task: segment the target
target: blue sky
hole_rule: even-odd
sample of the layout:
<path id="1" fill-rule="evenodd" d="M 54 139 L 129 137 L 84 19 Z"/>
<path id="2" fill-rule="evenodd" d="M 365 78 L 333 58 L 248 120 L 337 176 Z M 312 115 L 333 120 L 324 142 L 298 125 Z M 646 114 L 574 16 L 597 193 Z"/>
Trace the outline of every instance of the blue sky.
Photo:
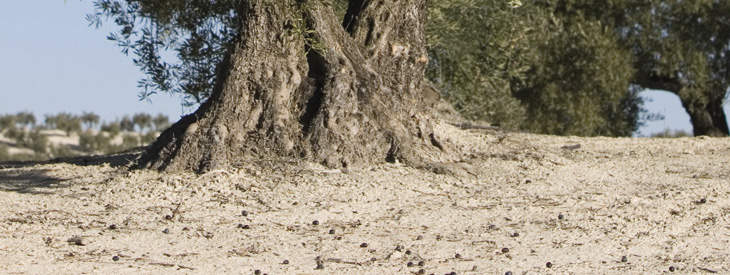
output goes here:
<path id="1" fill-rule="evenodd" d="M 163 94 L 153 96 L 150 101 L 138 101 L 136 82 L 143 76 L 132 63 L 131 58 L 123 55 L 114 43 L 104 38 L 114 28 L 113 24 L 108 24 L 99 29 L 89 27 L 84 15 L 93 12 L 92 1 L 65 0 L 48 1 L 7 1 L 0 10 L 0 94 L 0 114 L 28 110 L 36 114 L 40 120 L 44 114 L 54 114 L 62 111 L 76 113 L 87 111 L 95 112 L 107 121 L 138 112 L 167 114 L 173 121 L 190 110 L 181 109 L 180 97 Z M 643 136 L 669 129 L 691 132 L 689 117 L 682 108 L 677 97 L 669 93 L 660 91 L 649 91 L 641 94 L 653 99 L 644 106 L 650 111 L 664 114 L 666 120 L 650 122 L 635 134 Z M 725 104 L 726 113 L 730 113 L 730 104 Z"/>

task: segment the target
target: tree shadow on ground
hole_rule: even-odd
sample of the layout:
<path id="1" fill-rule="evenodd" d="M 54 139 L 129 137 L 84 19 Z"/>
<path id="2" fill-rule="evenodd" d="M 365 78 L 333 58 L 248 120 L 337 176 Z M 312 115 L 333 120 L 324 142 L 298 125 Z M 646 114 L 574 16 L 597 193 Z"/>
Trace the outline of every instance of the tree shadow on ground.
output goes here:
<path id="1" fill-rule="evenodd" d="M 32 169 L 28 170 L 24 169 L 4 169 L 0 171 L 0 192 L 13 192 L 29 194 L 51 194 L 47 189 L 54 188 L 61 188 L 69 185 L 63 184 L 68 179 L 62 179 L 49 175 L 50 169 Z"/>
<path id="2" fill-rule="evenodd" d="M 47 161 L 24 161 L 0 162 L 0 192 L 12 192 L 32 194 L 49 194 L 53 193 L 49 189 L 61 188 L 69 186 L 63 182 L 70 180 L 61 178 L 51 175 L 51 169 L 42 167 L 37 165 L 60 164 L 66 163 L 81 166 L 93 166 L 107 164 L 113 167 L 121 167 L 128 166 L 136 161 L 144 150 L 144 146 L 120 153 L 105 155 L 84 156 L 52 159 Z"/>
<path id="3" fill-rule="evenodd" d="M 66 163 L 81 166 L 93 166 L 105 164 L 108 164 L 113 167 L 127 166 L 135 162 L 146 148 L 147 147 L 138 147 L 123 152 L 104 155 L 99 155 L 83 156 L 59 158 L 43 161 L 18 161 L 0 162 L 0 169 L 32 167 L 37 165 L 56 164 Z"/>

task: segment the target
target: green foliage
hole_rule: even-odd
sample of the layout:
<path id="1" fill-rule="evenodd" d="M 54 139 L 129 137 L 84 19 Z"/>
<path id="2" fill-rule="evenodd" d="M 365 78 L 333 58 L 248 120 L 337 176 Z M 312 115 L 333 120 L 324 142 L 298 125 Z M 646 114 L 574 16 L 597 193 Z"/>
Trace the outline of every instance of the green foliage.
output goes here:
<path id="1" fill-rule="evenodd" d="M 50 146 L 49 149 L 49 156 L 52 158 L 58 158 L 75 157 L 80 155 L 79 152 L 74 151 L 73 149 L 68 146 Z"/>
<path id="2" fill-rule="evenodd" d="M 98 115 L 91 112 L 83 112 L 80 118 L 83 124 L 85 124 L 86 128 L 89 129 L 94 128 L 100 122 L 100 118 Z"/>
<path id="3" fill-rule="evenodd" d="M 13 128 L 15 127 L 16 119 L 15 115 L 14 115 L 6 114 L 8 115 L 4 115 L 0 116 L 0 133 L 12 127 Z"/>
<path id="4" fill-rule="evenodd" d="M 8 148 L 8 146 L 4 144 L 0 144 L 0 161 L 7 161 L 11 160 Z"/>
<path id="5" fill-rule="evenodd" d="M 20 125 L 17 125 L 20 127 L 29 128 L 35 125 L 36 121 L 35 115 L 33 113 L 26 111 L 22 111 L 24 112 L 18 112 L 15 116 L 15 122 Z"/>
<path id="6" fill-rule="evenodd" d="M 29 132 L 26 138 L 23 146 L 32 149 L 36 153 L 40 155 L 44 155 L 44 154 L 48 153 L 48 137 L 41 133 L 39 129 L 34 129 Z"/>
<path id="7" fill-rule="evenodd" d="M 563 17 L 574 17 L 579 16 L 602 22 L 616 33 L 620 39 L 619 44 L 628 49 L 633 56 L 636 73 L 631 82 L 645 88 L 667 90 L 678 95 L 691 118 L 695 131 L 711 131 L 702 134 L 709 134 L 713 131 L 720 131 L 722 135 L 727 135 L 726 117 L 721 107 L 730 86 L 730 46 L 730 27 L 727 23 L 730 19 L 730 1 L 714 1 L 708 0 L 686 1 L 634 0 L 600 1 L 576 0 L 550 0 L 556 13 Z"/>
<path id="8" fill-rule="evenodd" d="M 430 20 L 427 25 L 427 36 L 430 60 L 427 75 L 440 89 L 447 99 L 452 102 L 459 111 L 468 118 L 489 121 L 507 128 L 517 128 L 525 118 L 525 111 L 518 100 L 512 96 L 512 79 L 523 79 L 528 68 L 530 47 L 528 37 L 535 29 L 531 21 L 522 19 L 536 11 L 521 8 L 517 9 L 511 7 L 507 1 L 491 0 L 484 1 L 468 0 L 437 0 L 432 2 L 429 8 Z"/>
<path id="9" fill-rule="evenodd" d="M 103 123 L 101 127 L 100 128 L 102 132 L 107 132 L 112 137 L 114 137 L 118 135 L 121 131 L 121 126 L 119 121 L 115 121 L 113 122 L 107 123 Z"/>
<path id="10" fill-rule="evenodd" d="M 138 136 L 134 135 L 124 135 L 121 147 L 126 149 L 133 148 L 140 146 L 140 140 Z"/>
<path id="11" fill-rule="evenodd" d="M 135 124 L 132 119 L 131 120 L 129 116 L 124 116 L 120 121 L 119 123 L 121 130 L 129 132 L 133 132 L 135 128 Z"/>
<path id="12" fill-rule="evenodd" d="M 535 132 L 563 135 L 589 135 L 628 136 L 638 128 L 639 105 L 641 100 L 636 91 L 630 91 L 630 82 L 634 73 L 631 56 L 628 51 L 619 46 L 618 40 L 613 31 L 597 21 L 586 21 L 576 18 L 565 24 L 559 18 L 554 21 L 552 31 L 537 38 L 546 42 L 538 46 L 539 55 L 522 87 L 515 94 L 527 107 L 529 119 L 524 122 L 523 128 Z"/>
<path id="13" fill-rule="evenodd" d="M 154 117 L 152 122 L 156 131 L 161 131 L 169 127 L 170 125 L 169 118 L 166 116 L 162 114 L 158 114 L 158 115 Z"/>
<path id="14" fill-rule="evenodd" d="M 69 113 L 62 112 L 56 115 L 46 115 L 45 121 L 46 127 L 58 129 L 65 131 L 68 136 L 72 133 L 81 131 L 81 121 L 80 117 Z"/>
<path id="15" fill-rule="evenodd" d="M 5 134 L 4 134 L 6 137 L 11 139 L 15 141 L 16 145 L 21 146 L 25 143 L 25 139 L 26 133 L 24 129 L 20 129 L 14 126 L 14 125 L 10 128 L 6 129 Z"/>
<path id="16" fill-rule="evenodd" d="M 87 20 L 98 27 L 104 19 L 110 19 L 119 27 L 119 31 L 109 35 L 108 39 L 114 41 L 121 47 L 124 54 L 133 54 L 135 64 L 146 74 L 146 78 L 139 81 L 138 85 L 142 90 L 140 97 L 146 98 L 159 92 L 179 93 L 185 96 L 185 102 L 189 105 L 200 103 L 209 96 L 216 81 L 216 69 L 223 59 L 226 50 L 237 36 L 241 21 L 239 17 L 241 4 L 241 0 L 212 1 L 146 0 L 98 0 L 94 2 L 97 12 L 87 16 Z M 163 57 L 171 55 L 172 51 L 176 52 L 179 62 L 170 63 Z"/>
<path id="17" fill-rule="evenodd" d="M 144 113 L 138 113 L 133 115 L 132 119 L 133 123 L 139 127 L 141 133 L 147 128 L 150 128 L 152 124 L 152 116 L 148 114 Z"/>

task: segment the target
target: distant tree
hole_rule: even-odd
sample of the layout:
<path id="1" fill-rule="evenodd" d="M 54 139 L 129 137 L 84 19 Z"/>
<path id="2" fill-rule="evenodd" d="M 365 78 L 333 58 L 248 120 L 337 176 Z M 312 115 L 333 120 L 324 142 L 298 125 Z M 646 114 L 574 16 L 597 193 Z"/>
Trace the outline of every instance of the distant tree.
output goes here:
<path id="1" fill-rule="evenodd" d="M 602 27 L 598 21 L 586 20 L 578 16 L 560 16 L 549 1 L 530 1 L 521 6 L 519 1 L 483 0 L 433 0 L 431 5 L 428 29 L 430 63 L 426 74 L 462 114 L 469 118 L 489 121 L 505 128 L 519 128 L 534 132 L 554 134 L 628 136 L 638 127 L 642 101 L 636 89 L 631 89 L 630 82 L 633 70 L 629 51 L 616 45 L 619 40 L 613 32 Z"/>
<path id="2" fill-rule="evenodd" d="M 122 131 L 133 132 L 134 132 L 135 128 L 135 124 L 132 119 L 128 116 L 123 116 L 119 123 Z"/>
<path id="3" fill-rule="evenodd" d="M 152 119 L 151 115 L 144 113 L 138 113 L 133 115 L 132 119 L 134 124 L 137 125 L 141 133 L 146 129 L 151 127 L 152 123 Z"/>
<path id="4" fill-rule="evenodd" d="M 680 99 L 691 120 L 695 135 L 728 135 L 727 116 L 722 108 L 730 85 L 730 31 L 730 12 L 730 1 L 681 1 L 635 0 L 599 1 L 583 0 L 547 0 L 548 6 L 552 8 L 558 17 L 581 17 L 600 22 L 606 27 L 614 31 L 619 39 L 619 44 L 625 47 L 633 56 L 635 74 L 631 82 L 644 88 L 665 90 L 676 94 Z"/>
<path id="5" fill-rule="evenodd" d="M 44 124 L 47 129 L 58 129 L 57 126 L 57 117 L 54 115 L 49 115 L 47 114 L 45 115 Z"/>
<path id="6" fill-rule="evenodd" d="M 631 83 L 634 72 L 631 53 L 619 45 L 619 39 L 612 30 L 606 28 L 598 21 L 586 20 L 580 17 L 564 17 L 554 19 L 549 30 L 535 36 L 533 45 L 539 53 L 524 82 L 512 85 L 519 87 L 514 94 L 526 107 L 528 119 L 524 121 L 523 128 L 533 132 L 562 135 L 602 136 L 628 136 L 638 129 L 641 100 L 636 89 L 632 88 Z"/>
<path id="7" fill-rule="evenodd" d="M 54 125 L 58 129 L 65 131 L 67 135 L 71 135 L 71 133 L 77 132 L 81 132 L 81 120 L 78 116 L 68 113 L 63 112 L 53 116 L 46 116 L 46 125 Z M 50 117 L 50 123 L 48 122 Z"/>
<path id="8" fill-rule="evenodd" d="M 0 116 L 0 133 L 8 129 L 17 127 L 16 126 L 16 119 L 15 115 L 8 114 Z"/>
<path id="9" fill-rule="evenodd" d="M 34 126 L 35 126 L 36 120 L 35 116 L 33 113 L 26 111 L 22 111 L 24 112 L 19 112 L 15 115 L 16 119 L 16 123 L 21 124 L 18 126 L 25 128 L 30 128 Z"/>
<path id="10" fill-rule="evenodd" d="M 121 126 L 119 121 L 116 121 L 108 123 L 104 123 L 100 126 L 101 131 L 109 133 L 110 137 L 114 137 L 117 135 L 121 132 Z"/>
<path id="11" fill-rule="evenodd" d="M 153 118 L 153 123 L 156 131 L 161 131 L 169 127 L 170 125 L 169 118 L 163 114 L 159 114 Z"/>
<path id="12" fill-rule="evenodd" d="M 90 132 L 85 132 L 80 134 L 79 139 L 79 145 L 85 152 L 90 153 L 107 153 L 110 146 L 111 138 L 104 134 L 100 133 L 94 134 Z"/>
<path id="13" fill-rule="evenodd" d="M 95 127 L 99 123 L 100 119 L 99 115 L 96 114 L 92 112 L 83 112 L 80 118 L 83 124 L 85 124 L 85 125 L 87 129 L 91 129 Z"/>
<path id="14" fill-rule="evenodd" d="M 7 137 L 15 141 L 17 147 L 18 146 L 25 146 L 25 142 L 27 133 L 24 129 L 17 128 L 14 124 L 13 126 L 7 129 L 6 130 L 4 134 Z"/>

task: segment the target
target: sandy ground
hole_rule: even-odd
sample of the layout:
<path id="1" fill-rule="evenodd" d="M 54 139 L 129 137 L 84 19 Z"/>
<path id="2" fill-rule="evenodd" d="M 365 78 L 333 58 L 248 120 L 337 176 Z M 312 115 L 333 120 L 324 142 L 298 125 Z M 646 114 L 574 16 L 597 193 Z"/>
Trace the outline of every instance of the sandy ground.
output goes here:
<path id="1" fill-rule="evenodd" d="M 81 166 L 69 164 L 13 165 L 0 170 L 0 274 L 252 274 L 328 274 L 506 274 L 624 274 L 705 273 L 730 274 L 730 138 L 695 138 L 663 139 L 555 137 L 517 133 L 461 131 L 441 126 L 467 155 L 461 163 L 451 164 L 447 175 L 390 164 L 359 170 L 328 170 L 313 164 L 258 161 L 238 169 L 202 174 L 163 174 L 102 165 Z"/>

